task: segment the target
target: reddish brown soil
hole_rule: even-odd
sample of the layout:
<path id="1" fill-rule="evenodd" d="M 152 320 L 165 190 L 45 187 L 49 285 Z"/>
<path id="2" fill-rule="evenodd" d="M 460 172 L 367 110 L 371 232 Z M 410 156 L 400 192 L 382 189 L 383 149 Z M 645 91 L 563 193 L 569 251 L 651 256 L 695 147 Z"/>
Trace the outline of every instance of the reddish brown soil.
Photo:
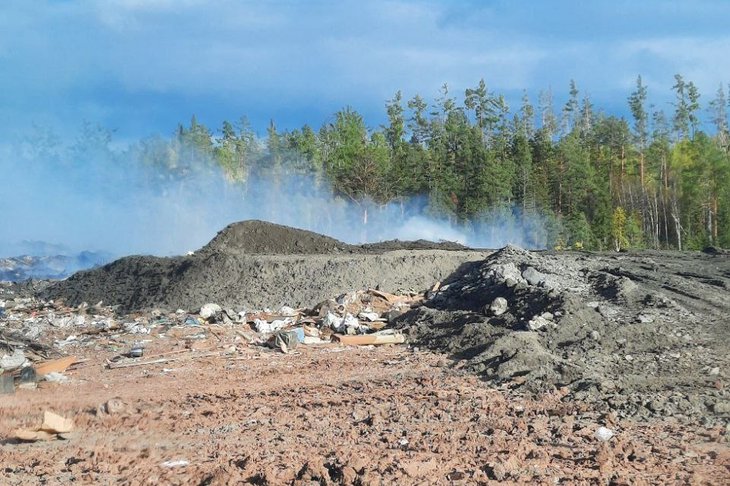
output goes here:
<path id="1" fill-rule="evenodd" d="M 730 484 L 730 455 L 724 429 L 678 424 L 670 418 L 639 423 L 602 416 L 580 402 L 561 402 L 562 391 L 536 401 L 523 399 L 506 388 L 497 389 L 473 375 L 463 372 L 442 356 L 401 346 L 374 348 L 343 347 L 337 344 L 301 346 L 291 355 L 239 343 L 232 350 L 233 334 L 195 342 L 195 350 L 169 355 L 177 361 L 122 369 L 106 369 L 105 360 L 114 356 L 113 343 L 98 342 L 91 347 L 68 350 L 89 360 L 66 374 L 72 381 L 64 384 L 42 383 L 38 390 L 20 390 L 0 397 L 0 468 L 1 484 L 488 484 L 498 482 L 534 484 Z M 72 418 L 77 428 L 68 439 L 25 444 L 11 439 L 14 428 L 40 425 L 44 409 Z M 184 349 L 182 342 L 170 337 L 154 339 L 148 346 L 144 360 L 160 353 Z M 603 424 L 617 433 L 607 444 L 594 438 L 595 430 Z M 163 462 L 185 460 L 189 464 L 166 468 Z"/>

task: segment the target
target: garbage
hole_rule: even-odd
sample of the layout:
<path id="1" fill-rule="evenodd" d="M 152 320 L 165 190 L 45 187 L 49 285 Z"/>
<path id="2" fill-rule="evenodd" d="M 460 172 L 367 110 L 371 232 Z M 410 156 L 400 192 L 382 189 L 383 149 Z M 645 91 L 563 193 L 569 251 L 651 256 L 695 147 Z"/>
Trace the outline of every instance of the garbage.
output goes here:
<path id="1" fill-rule="evenodd" d="M 378 313 L 374 312 L 361 312 L 358 314 L 358 318 L 372 322 L 376 321 L 380 319 L 380 315 Z"/>
<path id="2" fill-rule="evenodd" d="M 13 432 L 13 436 L 17 439 L 24 441 L 50 440 L 59 437 L 63 438 L 63 434 L 71 432 L 74 428 L 74 424 L 72 420 L 68 419 L 49 411 L 45 411 L 43 423 L 40 427 L 33 429 L 18 429 Z"/>
<path id="3" fill-rule="evenodd" d="M 595 438 L 602 442 L 606 442 L 610 440 L 615 434 L 612 430 L 605 427 L 601 425 L 596 431 L 594 435 Z"/>
<path id="4" fill-rule="evenodd" d="M 75 356 L 68 356 L 66 357 L 42 363 L 34 366 L 36 374 L 39 376 L 44 376 L 51 373 L 63 373 L 68 368 L 75 363 L 76 363 L 77 359 Z"/>
<path id="5" fill-rule="evenodd" d="M 268 334 L 279 330 L 291 324 L 292 320 L 289 318 L 285 318 L 287 319 L 275 320 L 271 322 L 261 319 L 255 319 L 254 324 L 256 329 L 258 333 Z"/>
<path id="6" fill-rule="evenodd" d="M 19 375 L 19 380 L 20 384 L 19 387 L 24 388 L 35 388 L 37 379 L 38 378 L 34 368 L 31 366 L 27 366 L 22 368 Z"/>
<path id="7" fill-rule="evenodd" d="M 297 315 L 297 311 L 294 309 L 288 306 L 282 306 L 279 311 L 279 315 L 283 317 L 294 317 Z"/>
<path id="8" fill-rule="evenodd" d="M 0 373 L 0 395 L 6 394 L 10 394 L 14 393 L 15 389 L 13 376 L 7 373 Z"/>
<path id="9" fill-rule="evenodd" d="M 303 328 L 295 328 L 290 331 L 296 333 L 297 340 L 299 343 L 303 343 L 306 336 Z"/>
<path id="10" fill-rule="evenodd" d="M 51 372 L 44 375 L 43 374 L 43 378 L 45 381 L 57 383 L 64 383 L 70 380 L 69 379 L 66 375 L 64 375 L 59 372 Z"/>
<path id="11" fill-rule="evenodd" d="M 347 345 L 371 345 L 394 344 L 400 344 L 405 342 L 405 337 L 403 334 L 394 332 L 378 332 L 373 334 L 354 336 L 335 334 L 336 339 L 341 343 Z"/>
<path id="12" fill-rule="evenodd" d="M 217 314 L 222 312 L 222 309 L 220 305 L 213 303 L 209 303 L 202 306 L 199 313 L 201 318 L 208 320 L 217 315 Z"/>
<path id="13" fill-rule="evenodd" d="M 299 343 L 298 334 L 294 331 L 279 331 L 272 335 L 267 344 L 274 349 L 280 349 L 284 354 L 295 349 Z"/>
<path id="14" fill-rule="evenodd" d="M 144 352 L 144 348 L 141 343 L 135 343 L 128 353 L 129 358 L 138 358 L 143 356 Z"/>
<path id="15" fill-rule="evenodd" d="M 27 360 L 24 352 L 19 349 L 15 349 L 11 355 L 4 355 L 0 360 L 0 368 L 9 371 L 15 370 L 21 368 L 25 364 Z"/>
<path id="16" fill-rule="evenodd" d="M 508 309 L 508 301 L 503 297 L 496 297 L 492 302 L 489 307 L 489 313 L 495 316 L 499 316 L 505 313 Z"/>

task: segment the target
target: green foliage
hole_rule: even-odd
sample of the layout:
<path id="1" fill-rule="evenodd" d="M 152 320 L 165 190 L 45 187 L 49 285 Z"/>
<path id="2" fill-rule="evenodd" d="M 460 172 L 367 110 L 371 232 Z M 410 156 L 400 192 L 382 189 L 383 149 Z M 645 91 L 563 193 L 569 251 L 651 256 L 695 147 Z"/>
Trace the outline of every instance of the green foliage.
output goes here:
<path id="1" fill-rule="evenodd" d="M 339 111 L 317 131 L 308 126 L 281 132 L 271 120 L 264 141 L 258 140 L 244 118 L 237 126 L 225 120 L 216 136 L 193 116 L 188 127 L 180 125 L 173 138 L 149 138 L 134 149 L 154 177 L 184 178 L 211 167 L 219 167 L 230 182 L 245 185 L 252 171 L 277 178 L 285 174 L 312 174 L 317 184 L 328 184 L 334 193 L 355 202 L 383 204 L 413 196 L 426 196 L 425 206 L 434 214 L 469 226 L 482 224 L 485 217 L 499 215 L 508 229 L 521 228 L 530 240 L 549 247 L 594 249 L 661 248 L 699 248 L 708 244 L 730 246 L 730 165 L 727 99 L 722 87 L 709 105 L 716 134 L 710 137 L 699 129 L 700 94 L 693 83 L 676 74 L 673 87 L 675 102 L 669 122 L 661 110 L 648 114 L 648 88 L 638 76 L 635 89 L 627 99 L 633 123 L 597 112 L 587 95 L 580 99 L 577 85 L 572 81 L 558 124 L 550 90 L 540 94 L 536 110 L 525 92 L 519 109 L 512 115 L 503 96 L 489 91 L 483 78 L 458 101 L 444 83 L 432 106 L 418 94 L 406 101 L 399 90 L 386 103 L 387 124 L 370 130 L 361 115 L 350 106 Z M 107 158 L 112 133 L 86 124 L 77 144 L 77 158 Z M 22 150 L 55 151 L 51 138 L 38 135 L 38 144 Z"/>

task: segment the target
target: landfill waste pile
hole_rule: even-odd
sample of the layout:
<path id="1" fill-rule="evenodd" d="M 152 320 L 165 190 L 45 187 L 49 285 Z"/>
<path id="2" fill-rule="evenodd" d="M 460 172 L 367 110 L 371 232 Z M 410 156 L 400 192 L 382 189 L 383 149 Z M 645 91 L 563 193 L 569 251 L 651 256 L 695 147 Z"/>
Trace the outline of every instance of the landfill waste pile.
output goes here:
<path id="1" fill-rule="evenodd" d="M 724 253 L 639 252 L 635 253 L 532 252 L 509 246 L 495 252 L 473 250 L 446 243 L 398 242 L 353 247 L 316 234 L 260 222 L 241 222 L 228 227 L 196 254 L 175 258 L 129 257 L 59 282 L 0 283 L 0 459 L 5 484 L 127 483 L 132 484 L 550 484 L 728 484 L 730 480 L 730 401 L 727 393 L 730 261 Z"/>

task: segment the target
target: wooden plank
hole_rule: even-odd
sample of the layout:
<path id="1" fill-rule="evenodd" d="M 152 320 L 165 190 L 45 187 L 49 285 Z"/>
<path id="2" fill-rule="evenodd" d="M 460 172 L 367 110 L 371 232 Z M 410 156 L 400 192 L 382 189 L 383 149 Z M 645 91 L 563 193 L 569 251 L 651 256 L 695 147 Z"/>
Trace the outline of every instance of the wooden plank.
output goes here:
<path id="1" fill-rule="evenodd" d="M 405 342 L 405 336 L 401 334 L 384 334 L 386 335 L 379 334 L 359 335 L 353 336 L 334 334 L 340 343 L 347 345 L 371 345 L 394 344 L 400 344 Z"/>
<path id="2" fill-rule="evenodd" d="M 72 365 L 77 362 L 77 358 L 74 356 L 68 356 L 62 358 L 42 363 L 34 366 L 37 375 L 42 376 L 54 372 L 63 373 L 68 368 Z"/>

